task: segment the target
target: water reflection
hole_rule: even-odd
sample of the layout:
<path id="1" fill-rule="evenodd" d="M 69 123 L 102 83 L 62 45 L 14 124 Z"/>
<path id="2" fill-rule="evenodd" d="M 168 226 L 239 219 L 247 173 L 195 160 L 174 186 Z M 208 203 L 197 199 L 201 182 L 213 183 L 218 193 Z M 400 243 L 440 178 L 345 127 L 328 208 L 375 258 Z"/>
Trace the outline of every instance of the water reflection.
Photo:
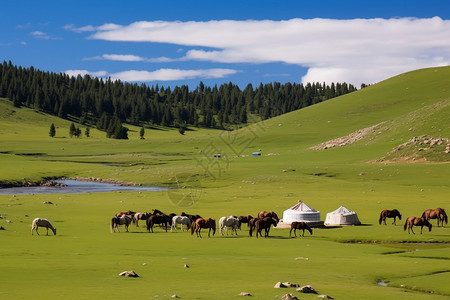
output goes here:
<path id="1" fill-rule="evenodd" d="M 108 183 L 92 182 L 88 182 L 72 180 L 57 180 L 58 183 L 63 183 L 67 185 L 66 187 L 40 186 L 30 187 L 17 187 L 0 189 L 0 195 L 39 194 L 55 194 L 60 193 L 69 194 L 92 193 L 104 192 L 121 191 L 166 191 L 170 188 L 158 187 L 128 186 L 122 186 Z"/>

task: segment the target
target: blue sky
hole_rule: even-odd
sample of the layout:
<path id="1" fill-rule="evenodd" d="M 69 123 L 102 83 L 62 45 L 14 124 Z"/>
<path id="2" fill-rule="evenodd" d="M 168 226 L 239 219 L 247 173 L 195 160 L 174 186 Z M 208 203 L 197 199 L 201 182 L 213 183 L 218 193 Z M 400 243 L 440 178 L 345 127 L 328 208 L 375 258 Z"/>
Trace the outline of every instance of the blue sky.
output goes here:
<path id="1" fill-rule="evenodd" d="M 65 72 L 71 75 L 83 74 L 161 86 L 189 85 L 193 89 L 202 81 L 209 86 L 231 82 L 243 88 L 249 83 L 256 85 L 272 82 L 347 82 L 358 86 L 362 83 L 374 83 L 406 71 L 433 66 L 445 66 L 450 64 L 450 0 L 407 1 L 340 1 L 334 0 L 312 1 L 237 1 L 233 0 L 223 1 L 136 1 L 14 1 L 0 0 L 1 13 L 0 24 L 0 60 L 12 61 L 15 65 L 35 68 L 56 73 Z"/>

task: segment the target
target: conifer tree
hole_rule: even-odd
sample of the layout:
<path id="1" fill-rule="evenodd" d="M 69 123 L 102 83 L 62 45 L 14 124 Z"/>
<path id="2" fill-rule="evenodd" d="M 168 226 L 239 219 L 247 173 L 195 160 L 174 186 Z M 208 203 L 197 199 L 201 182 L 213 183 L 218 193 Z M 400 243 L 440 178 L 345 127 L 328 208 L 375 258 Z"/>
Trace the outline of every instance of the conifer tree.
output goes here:
<path id="1" fill-rule="evenodd" d="M 49 136 L 53 138 L 56 134 L 56 131 L 54 123 L 52 123 L 50 127 Z"/>

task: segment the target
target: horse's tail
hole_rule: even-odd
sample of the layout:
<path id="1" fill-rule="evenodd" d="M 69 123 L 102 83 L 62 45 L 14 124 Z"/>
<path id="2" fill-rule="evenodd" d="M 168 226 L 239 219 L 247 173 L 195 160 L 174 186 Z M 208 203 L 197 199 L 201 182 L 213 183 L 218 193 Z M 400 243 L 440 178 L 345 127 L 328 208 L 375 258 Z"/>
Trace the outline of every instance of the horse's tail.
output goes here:
<path id="1" fill-rule="evenodd" d="M 446 212 L 444 210 L 443 208 L 441 212 L 442 216 L 442 224 L 443 224 L 444 220 L 447 225 L 448 223 L 448 218 Z"/>
<path id="2" fill-rule="evenodd" d="M 426 215 L 427 211 L 424 211 L 421 217 L 426 219 Z"/>
<path id="3" fill-rule="evenodd" d="M 379 224 L 381 225 L 383 217 L 383 213 L 381 211 L 379 219 Z"/>
<path id="4" fill-rule="evenodd" d="M 403 229 L 404 227 L 404 231 L 406 231 L 408 222 L 408 218 L 405 222 Z"/>
<path id="5" fill-rule="evenodd" d="M 193 235 L 195 230 L 196 224 L 197 223 L 192 223 L 191 230 L 191 235 Z"/>
<path id="6" fill-rule="evenodd" d="M 111 220 L 110 230 L 111 234 L 114 230 L 115 221 L 115 217 L 114 216 Z"/>

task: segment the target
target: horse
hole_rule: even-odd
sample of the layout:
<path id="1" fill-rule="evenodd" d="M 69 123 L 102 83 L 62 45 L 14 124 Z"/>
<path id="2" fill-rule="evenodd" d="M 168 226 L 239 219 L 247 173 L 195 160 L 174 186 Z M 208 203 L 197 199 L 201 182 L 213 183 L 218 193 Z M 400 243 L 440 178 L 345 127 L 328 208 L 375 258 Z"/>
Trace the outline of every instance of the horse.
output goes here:
<path id="1" fill-rule="evenodd" d="M 239 218 L 238 219 L 240 223 L 247 223 L 248 227 L 249 225 L 249 221 L 254 218 L 250 215 L 246 215 L 248 216 L 239 216 Z"/>
<path id="2" fill-rule="evenodd" d="M 220 218 L 219 223 L 219 231 L 223 236 L 224 234 L 224 232 L 227 231 L 228 227 L 230 227 L 232 231 L 231 232 L 232 235 L 234 230 L 237 236 L 237 229 L 240 229 L 241 224 L 240 223 L 238 219 L 238 218 L 231 216 L 229 217 L 224 217 Z"/>
<path id="3" fill-rule="evenodd" d="M 145 221 L 153 214 L 145 212 L 143 213 L 135 213 L 133 216 L 133 223 L 136 224 L 137 227 L 139 227 L 138 222 L 139 224 L 139 220 L 145 220 Z"/>
<path id="4" fill-rule="evenodd" d="M 213 236 L 215 235 L 216 227 L 216 221 L 213 219 L 209 218 L 203 219 L 205 218 L 199 218 L 192 224 L 191 229 L 191 235 L 193 235 L 195 231 L 197 235 L 197 237 L 203 238 L 201 236 L 201 232 L 200 232 L 202 228 L 207 228 L 209 229 L 208 236 L 209 238 L 211 230 L 213 230 Z"/>
<path id="5" fill-rule="evenodd" d="M 186 214 L 185 212 L 183 212 L 179 215 L 181 216 L 185 216 L 189 217 L 192 223 L 196 221 L 197 219 L 201 218 L 203 218 L 199 215 Z"/>
<path id="6" fill-rule="evenodd" d="M 133 215 L 137 212 L 134 212 L 130 210 L 129 211 L 123 212 L 119 212 L 115 214 L 115 216 L 120 217 L 122 217 L 124 215 Z"/>
<path id="7" fill-rule="evenodd" d="M 258 219 L 264 218 L 267 217 L 274 218 L 278 224 L 279 220 L 279 219 L 276 213 L 272 211 L 262 211 L 258 213 Z"/>
<path id="8" fill-rule="evenodd" d="M 260 220 L 257 218 L 251 218 L 248 223 L 249 231 L 249 236 L 252 237 L 252 233 L 255 227 L 255 224 L 257 220 Z"/>
<path id="9" fill-rule="evenodd" d="M 448 223 L 448 218 L 446 213 L 444 209 L 440 208 L 436 208 L 438 209 L 428 209 L 422 214 L 422 218 L 423 217 L 428 221 L 431 219 L 437 219 L 437 225 L 439 228 L 439 224 L 441 221 L 441 225 L 443 228 L 444 224 L 444 220 L 447 225 Z"/>
<path id="10" fill-rule="evenodd" d="M 161 211 L 157 209 L 153 209 L 153 214 L 158 215 L 156 214 L 164 215 L 166 214 Z"/>
<path id="11" fill-rule="evenodd" d="M 305 229 L 306 231 L 307 229 L 312 236 L 312 229 L 304 222 L 292 222 L 291 225 L 290 233 L 290 237 L 291 237 L 291 233 L 293 229 L 294 230 L 294 234 L 296 238 L 297 237 L 296 232 L 297 229 L 302 230 L 303 230 L 302 236 L 304 236 Z"/>
<path id="12" fill-rule="evenodd" d="M 110 231 L 114 233 L 117 228 L 117 232 L 121 232 L 119 230 L 119 226 L 121 225 L 125 225 L 126 231 L 127 233 L 129 225 L 132 223 L 132 217 L 129 215 L 122 215 L 121 217 L 115 216 L 111 219 L 111 222 Z"/>
<path id="13" fill-rule="evenodd" d="M 431 231 L 432 227 L 431 223 L 423 217 L 419 218 L 414 217 L 412 216 L 407 219 L 404 226 L 404 231 L 406 231 L 407 226 L 408 228 L 408 233 L 410 233 L 410 229 L 412 233 L 415 234 L 413 230 L 413 226 L 420 226 L 421 228 L 421 235 L 422 233 L 423 227 L 426 226 L 430 229 L 428 230 Z"/>
<path id="14" fill-rule="evenodd" d="M 191 223 L 192 223 L 189 217 L 185 216 L 174 216 L 173 215 L 172 220 L 171 230 L 176 229 L 176 225 L 177 223 L 180 224 L 181 228 L 182 231 L 183 229 L 183 225 L 186 225 L 187 230 L 191 227 Z"/>
<path id="15" fill-rule="evenodd" d="M 401 216 L 400 212 L 396 209 L 392 209 L 394 210 L 384 210 L 380 213 L 379 222 L 380 225 L 383 221 L 385 226 L 386 224 L 386 218 L 394 218 L 394 222 L 391 224 L 395 224 L 396 226 L 396 217 L 398 217 L 400 221 L 401 220 Z"/>
<path id="16" fill-rule="evenodd" d="M 165 226 L 165 230 L 167 233 L 168 222 L 170 225 L 171 221 L 172 221 L 170 216 L 163 214 L 165 215 L 157 214 L 153 214 L 148 218 L 146 222 L 147 226 L 147 231 L 150 232 L 150 229 L 153 234 L 153 228 L 154 224 L 160 224 Z"/>
<path id="17" fill-rule="evenodd" d="M 56 230 L 47 219 L 39 218 L 35 218 L 32 222 L 32 227 L 31 232 L 33 236 L 33 231 L 36 230 L 36 232 L 39 236 L 38 229 L 40 227 L 45 227 L 47 230 L 47 236 L 48 234 L 48 229 L 51 229 L 53 232 L 55 236 L 56 234 Z"/>
<path id="18" fill-rule="evenodd" d="M 278 221 L 273 217 L 264 217 L 266 218 L 259 219 L 255 222 L 256 236 L 258 239 L 258 234 L 262 237 L 261 231 L 263 230 L 261 229 L 265 229 L 265 237 L 266 239 L 269 235 L 269 232 L 272 224 L 275 228 L 277 225 Z"/>

